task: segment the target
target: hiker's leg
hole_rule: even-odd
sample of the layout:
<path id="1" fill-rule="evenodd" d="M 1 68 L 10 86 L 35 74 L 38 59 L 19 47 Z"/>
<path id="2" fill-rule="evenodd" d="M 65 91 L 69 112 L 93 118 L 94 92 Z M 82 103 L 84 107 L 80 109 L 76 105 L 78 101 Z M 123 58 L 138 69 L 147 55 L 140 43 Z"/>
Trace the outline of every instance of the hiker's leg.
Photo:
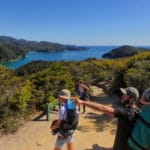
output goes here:
<path id="1" fill-rule="evenodd" d="M 66 139 L 64 138 L 60 138 L 58 135 L 55 145 L 55 149 L 53 150 L 61 150 L 63 146 L 66 142 Z"/>
<path id="2" fill-rule="evenodd" d="M 74 150 L 73 143 L 67 143 L 67 150 Z"/>
<path id="3" fill-rule="evenodd" d="M 61 148 L 54 147 L 56 148 L 53 150 L 61 150 Z"/>
<path id="4" fill-rule="evenodd" d="M 83 112 L 84 114 L 86 110 L 86 106 L 84 105 L 83 105 Z M 84 97 L 84 101 L 86 101 L 86 97 Z"/>
<path id="5" fill-rule="evenodd" d="M 69 136 L 67 140 L 67 150 L 74 150 L 73 144 L 74 138 L 74 134 L 70 136 Z"/>
<path id="6" fill-rule="evenodd" d="M 83 105 L 83 113 L 85 113 L 85 105 Z"/>
<path id="7" fill-rule="evenodd" d="M 89 101 L 89 97 L 87 93 L 84 95 L 84 99 L 82 100 L 86 101 Z M 87 106 L 83 105 L 83 113 L 87 112 L 86 111 L 86 107 Z"/>

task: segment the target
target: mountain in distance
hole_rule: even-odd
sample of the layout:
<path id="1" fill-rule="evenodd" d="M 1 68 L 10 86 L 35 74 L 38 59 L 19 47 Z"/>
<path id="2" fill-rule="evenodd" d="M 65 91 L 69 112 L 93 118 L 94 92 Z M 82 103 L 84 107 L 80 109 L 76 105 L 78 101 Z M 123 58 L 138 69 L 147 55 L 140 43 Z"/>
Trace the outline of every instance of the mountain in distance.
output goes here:
<path id="1" fill-rule="evenodd" d="M 67 49 L 68 50 L 85 50 L 89 48 L 85 47 L 84 47 L 72 45 L 65 45 L 57 43 L 55 43 L 44 41 L 36 42 L 38 41 L 29 41 L 22 39 L 17 39 L 12 37 L 6 36 L 0 36 L 0 61 L 8 61 L 17 59 L 21 57 L 25 57 L 27 53 L 27 52 L 31 51 L 40 52 L 54 52 L 63 51 Z"/>
<path id="2" fill-rule="evenodd" d="M 146 51 L 150 51 L 150 49 L 142 48 L 138 48 L 131 46 L 127 45 L 126 45 L 119 47 L 111 50 L 111 51 L 106 53 L 101 56 L 104 58 L 119 58 L 132 56 L 141 52 Z"/>

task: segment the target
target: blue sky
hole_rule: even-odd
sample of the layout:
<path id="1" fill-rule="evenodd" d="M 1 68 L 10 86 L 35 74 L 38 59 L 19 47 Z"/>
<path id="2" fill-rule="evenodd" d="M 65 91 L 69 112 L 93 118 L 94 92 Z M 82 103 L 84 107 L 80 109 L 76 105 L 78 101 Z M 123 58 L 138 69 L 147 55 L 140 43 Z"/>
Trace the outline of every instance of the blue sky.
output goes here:
<path id="1" fill-rule="evenodd" d="M 44 41 L 43 40 L 65 44 L 88 45 L 126 45 L 124 44 L 133 45 L 150 45 L 150 0 L 0 0 L 0 35 L 5 35 L 14 37 L 19 39 L 22 38 L 28 40 Z"/>

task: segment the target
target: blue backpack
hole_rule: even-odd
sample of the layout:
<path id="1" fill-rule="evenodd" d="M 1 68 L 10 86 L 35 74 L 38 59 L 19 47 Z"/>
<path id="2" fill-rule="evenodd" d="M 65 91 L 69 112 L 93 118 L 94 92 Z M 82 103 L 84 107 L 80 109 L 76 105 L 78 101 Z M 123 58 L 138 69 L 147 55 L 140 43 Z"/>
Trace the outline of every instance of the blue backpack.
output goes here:
<path id="1" fill-rule="evenodd" d="M 129 138 L 128 143 L 131 149 L 134 150 L 150 150 L 150 106 L 145 106 L 143 110 L 140 113 L 138 117 L 132 132 L 131 136 Z"/>
<path id="2" fill-rule="evenodd" d="M 61 135 L 66 136 L 71 136 L 69 135 L 73 134 L 77 127 L 79 119 L 79 113 L 77 113 L 76 106 L 73 101 L 74 100 L 68 100 L 65 106 L 67 112 L 67 116 L 65 120 L 63 120 L 61 125 L 59 129 L 59 133 L 60 131 Z"/>

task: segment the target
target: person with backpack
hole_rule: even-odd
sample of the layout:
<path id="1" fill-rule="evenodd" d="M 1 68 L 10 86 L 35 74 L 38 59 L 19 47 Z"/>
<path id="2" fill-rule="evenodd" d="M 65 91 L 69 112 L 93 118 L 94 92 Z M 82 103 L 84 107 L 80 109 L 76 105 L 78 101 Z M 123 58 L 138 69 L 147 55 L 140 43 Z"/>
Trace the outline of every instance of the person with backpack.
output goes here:
<path id="1" fill-rule="evenodd" d="M 58 113 L 58 118 L 55 120 L 54 121 L 51 126 L 51 131 L 52 129 L 53 134 L 57 134 L 57 137 L 55 146 L 54 150 L 61 150 L 64 144 L 66 143 L 67 145 L 67 150 L 74 150 L 73 143 L 74 139 L 74 135 L 78 125 L 79 118 L 79 114 L 78 109 L 71 97 L 71 92 L 69 90 L 65 89 L 62 89 L 58 94 L 59 99 L 61 104 L 61 106 Z"/>
<path id="2" fill-rule="evenodd" d="M 80 96 L 80 99 L 84 101 L 88 101 L 89 99 L 89 93 L 88 95 L 89 91 L 89 87 L 85 85 L 83 80 L 79 80 L 78 83 L 78 96 Z M 84 104 L 83 107 L 83 112 L 81 113 L 85 113 L 86 112 L 86 108 Z M 80 111 L 80 106 L 79 109 Z"/>
<path id="3" fill-rule="evenodd" d="M 132 132 L 131 136 L 130 136 L 128 141 L 129 145 L 132 150 L 150 150 L 150 88 L 149 88 L 144 91 L 142 97 L 141 95 L 140 103 L 143 104 L 143 107 L 138 117 Z"/>
<path id="4" fill-rule="evenodd" d="M 139 112 L 139 108 L 137 108 L 135 104 L 137 99 L 139 98 L 139 93 L 137 89 L 133 87 L 128 87 L 126 88 L 120 88 L 122 94 L 121 99 L 121 105 L 116 107 L 110 107 L 99 103 L 88 101 L 83 101 L 77 98 L 76 101 L 79 105 L 84 105 L 98 111 L 103 112 L 118 119 L 116 135 L 114 143 L 113 150 L 130 150 L 128 146 L 128 139 L 134 125 L 134 123 L 137 117 Z"/>

